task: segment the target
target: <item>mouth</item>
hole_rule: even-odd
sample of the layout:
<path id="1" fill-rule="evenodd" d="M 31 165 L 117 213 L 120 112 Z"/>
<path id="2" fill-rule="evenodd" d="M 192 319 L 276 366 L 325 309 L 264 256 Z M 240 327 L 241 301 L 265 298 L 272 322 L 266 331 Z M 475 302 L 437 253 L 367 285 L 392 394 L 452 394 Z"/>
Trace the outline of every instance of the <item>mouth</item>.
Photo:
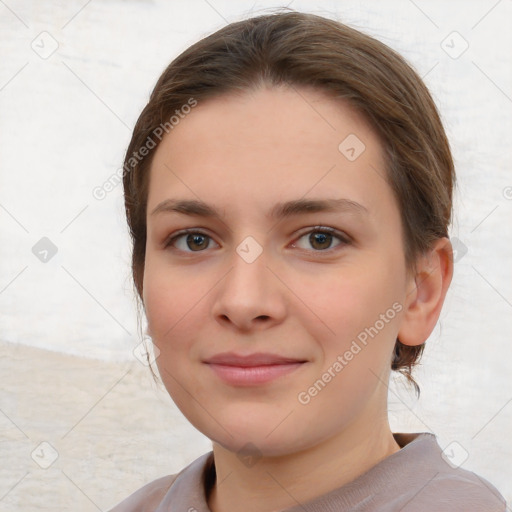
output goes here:
<path id="1" fill-rule="evenodd" d="M 247 355 L 240 355 L 232 353 L 221 353 L 205 361 L 217 377 L 226 383 L 235 386 L 253 386 L 267 383 L 289 374 L 301 368 L 307 361 L 294 358 L 289 358 L 274 354 L 258 353 Z"/>

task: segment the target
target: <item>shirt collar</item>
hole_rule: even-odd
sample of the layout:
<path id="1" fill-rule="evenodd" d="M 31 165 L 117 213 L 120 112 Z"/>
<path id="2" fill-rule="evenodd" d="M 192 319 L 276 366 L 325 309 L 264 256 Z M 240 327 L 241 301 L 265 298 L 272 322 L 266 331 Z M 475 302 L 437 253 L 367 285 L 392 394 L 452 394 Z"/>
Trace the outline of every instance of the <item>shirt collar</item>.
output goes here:
<path id="1" fill-rule="evenodd" d="M 316 510 L 325 503 L 331 505 L 338 503 L 343 507 L 356 504 L 366 499 L 370 499 L 379 489 L 380 485 L 386 485 L 390 477 L 390 473 L 399 473 L 404 471 L 404 464 L 409 460 L 418 460 L 418 458 L 434 457 L 436 461 L 431 461 L 436 466 L 437 459 L 441 460 L 441 450 L 433 433 L 394 433 L 393 436 L 402 449 L 385 458 L 353 481 L 341 487 L 303 504 L 290 508 L 282 512 L 297 512 L 307 510 L 312 506 Z M 206 491 L 207 483 L 214 471 L 214 460 L 212 451 L 201 456 L 180 472 L 155 512 L 211 512 L 207 503 Z M 425 469 L 430 466 L 429 461 L 425 461 Z M 427 475 L 418 475 L 420 479 Z"/>

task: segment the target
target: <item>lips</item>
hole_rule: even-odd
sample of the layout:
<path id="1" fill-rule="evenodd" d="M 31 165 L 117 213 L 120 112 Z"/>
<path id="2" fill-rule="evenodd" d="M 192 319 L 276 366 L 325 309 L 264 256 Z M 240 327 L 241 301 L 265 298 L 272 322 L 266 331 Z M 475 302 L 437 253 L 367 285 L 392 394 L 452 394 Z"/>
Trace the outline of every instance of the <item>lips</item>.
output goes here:
<path id="1" fill-rule="evenodd" d="M 283 357 L 278 355 L 263 353 L 257 353 L 246 355 L 238 355 L 234 353 L 221 353 L 205 361 L 210 364 L 218 364 L 230 366 L 246 367 L 250 367 L 268 365 L 275 365 L 295 363 L 303 362 L 305 361 L 294 358 Z"/>
<path id="2" fill-rule="evenodd" d="M 204 362 L 211 368 L 215 375 L 228 384 L 236 386 L 251 386 L 264 384 L 284 376 L 300 368 L 307 361 L 268 353 L 255 353 L 247 355 L 243 355 L 232 353 L 223 353 L 213 356 Z"/>

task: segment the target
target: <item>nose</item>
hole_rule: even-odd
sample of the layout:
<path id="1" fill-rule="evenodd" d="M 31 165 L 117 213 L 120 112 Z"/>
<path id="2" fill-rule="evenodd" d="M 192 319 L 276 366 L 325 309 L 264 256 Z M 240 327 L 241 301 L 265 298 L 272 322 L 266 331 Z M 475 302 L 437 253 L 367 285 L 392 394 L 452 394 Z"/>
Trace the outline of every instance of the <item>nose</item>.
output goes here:
<path id="1" fill-rule="evenodd" d="M 212 310 L 213 317 L 225 327 L 241 331 L 247 331 L 265 329 L 282 322 L 286 312 L 286 305 L 285 288 L 280 280 L 276 276 L 275 270 L 269 268 L 270 258 L 268 258 L 265 249 L 254 261 L 245 257 L 243 253 L 234 252 L 230 262 L 230 269 L 216 288 L 216 293 Z"/>

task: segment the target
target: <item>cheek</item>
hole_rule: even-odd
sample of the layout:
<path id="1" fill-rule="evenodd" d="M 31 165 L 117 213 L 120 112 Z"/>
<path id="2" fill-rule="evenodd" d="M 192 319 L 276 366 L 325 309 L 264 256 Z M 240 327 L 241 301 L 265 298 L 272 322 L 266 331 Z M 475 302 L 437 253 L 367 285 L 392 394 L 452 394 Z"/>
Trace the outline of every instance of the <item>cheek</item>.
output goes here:
<path id="1" fill-rule="evenodd" d="M 203 349 L 210 340 L 203 330 L 210 313 L 211 304 L 209 300 L 215 280 L 208 279 L 208 272 L 170 266 L 164 255 L 153 255 L 148 258 L 144 277 L 144 289 L 145 311 L 148 323 L 148 330 L 154 345 L 160 350 L 156 363 L 167 388 L 173 399 L 180 390 L 172 376 L 177 378 L 182 382 L 187 382 L 189 386 L 195 386 L 193 377 L 194 373 L 190 371 L 191 365 L 197 365 Z"/>
<path id="2" fill-rule="evenodd" d="M 295 280 L 297 284 L 296 293 L 310 309 L 318 321 L 331 328 L 333 336 L 345 338 L 355 334 L 354 329 L 365 327 L 369 320 L 376 320 L 382 308 L 387 309 L 393 302 L 394 290 L 386 284 L 385 272 L 380 274 L 362 265 L 358 267 L 352 266 L 341 267 L 324 275 L 304 276 Z"/>
<path id="3" fill-rule="evenodd" d="M 400 280 L 393 276 L 396 269 L 391 261 L 375 262 L 370 265 L 350 265 L 328 274 L 297 280 L 301 285 L 296 290 L 298 297 L 305 297 L 304 301 L 313 314 L 301 317 L 311 319 L 308 329 L 315 339 L 319 340 L 325 369 L 329 368 L 339 355 L 343 355 L 348 349 L 358 353 L 351 360 L 350 366 L 355 369 L 357 367 L 373 368 L 376 373 L 380 373 L 387 364 L 388 357 L 394 345 L 399 326 L 403 297 Z"/>
<path id="4" fill-rule="evenodd" d="M 156 258 L 149 257 L 146 262 L 144 277 L 144 305 L 150 334 L 154 342 L 162 352 L 167 346 L 169 341 L 173 342 L 184 338 L 182 330 L 190 323 L 189 315 L 193 314 L 194 306 L 198 301 L 198 287 L 184 278 L 180 273 L 168 268 Z"/>
<path id="5" fill-rule="evenodd" d="M 183 389 L 192 389 L 187 374 L 184 370 L 190 363 L 188 359 L 195 335 L 193 326 L 202 325 L 198 316 L 204 315 L 199 300 L 197 287 L 192 284 L 177 272 L 173 272 L 150 260 L 146 264 L 144 280 L 144 291 L 145 311 L 148 324 L 148 330 L 154 345 L 159 352 L 156 362 L 161 379 L 170 395 L 182 411 L 187 411 L 186 405 L 189 396 Z"/>

